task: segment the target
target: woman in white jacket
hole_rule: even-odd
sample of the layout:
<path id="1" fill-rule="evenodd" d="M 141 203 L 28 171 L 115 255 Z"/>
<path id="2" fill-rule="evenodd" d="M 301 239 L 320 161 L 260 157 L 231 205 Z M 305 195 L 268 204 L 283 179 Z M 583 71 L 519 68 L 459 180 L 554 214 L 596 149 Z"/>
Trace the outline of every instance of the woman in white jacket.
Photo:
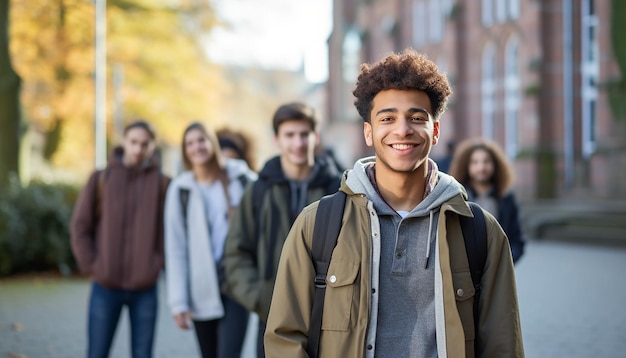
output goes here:
<path id="1" fill-rule="evenodd" d="M 239 357 L 246 332 L 248 313 L 245 308 L 221 293 L 220 288 L 220 262 L 228 229 L 228 221 L 242 195 L 246 183 L 256 179 L 256 174 L 250 170 L 244 160 L 223 159 L 215 132 L 200 123 L 194 123 L 187 127 L 183 135 L 182 154 L 185 171 L 175 178 L 168 188 L 165 206 L 165 247 L 168 302 L 176 324 L 182 329 L 189 329 L 193 323 L 202 357 Z"/>

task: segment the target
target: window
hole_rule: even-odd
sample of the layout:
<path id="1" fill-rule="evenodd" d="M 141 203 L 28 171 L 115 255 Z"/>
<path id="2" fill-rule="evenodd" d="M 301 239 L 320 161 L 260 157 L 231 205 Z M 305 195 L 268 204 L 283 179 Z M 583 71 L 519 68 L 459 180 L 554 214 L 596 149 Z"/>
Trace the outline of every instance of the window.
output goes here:
<path id="1" fill-rule="evenodd" d="M 495 0 L 496 14 L 497 22 L 501 23 L 506 21 L 507 15 L 507 10 L 508 0 Z"/>
<path id="2" fill-rule="evenodd" d="M 360 63 L 361 38 L 358 29 L 352 28 L 346 32 L 343 44 L 343 77 L 345 82 L 352 83 L 356 82 L 358 76 Z"/>
<path id="3" fill-rule="evenodd" d="M 597 86 L 599 71 L 599 56 L 597 32 L 598 24 L 598 20 L 594 10 L 594 0 L 582 0 L 581 25 L 582 32 L 581 41 L 581 48 L 582 54 L 581 71 L 582 123 L 582 156 L 587 159 L 595 152 L 596 140 L 595 132 L 596 126 L 596 112 L 598 91 Z"/>
<path id="4" fill-rule="evenodd" d="M 427 42 L 426 23 L 427 16 L 426 15 L 426 3 L 419 0 L 414 0 L 412 8 L 412 30 L 413 42 L 416 47 L 424 46 Z"/>
<path id="5" fill-rule="evenodd" d="M 494 21 L 493 6 L 493 0 L 481 0 L 481 6 L 482 22 L 484 26 L 490 26 L 492 25 Z"/>
<path id="6" fill-rule="evenodd" d="M 433 43 L 439 42 L 443 39 L 444 13 L 441 4 L 440 0 L 429 0 L 429 13 L 428 17 L 429 23 L 429 40 Z"/>
<path id="7" fill-rule="evenodd" d="M 491 45 L 487 45 L 483 51 L 482 66 L 482 81 L 481 85 L 482 103 L 482 135 L 488 139 L 494 139 L 494 131 L 496 105 L 495 99 L 496 85 L 495 64 L 496 66 L 495 55 L 495 48 Z"/>
<path id="8" fill-rule="evenodd" d="M 507 5 L 508 17 L 511 19 L 515 19 L 519 18 L 521 12 L 520 7 L 520 0 L 505 0 L 507 1 Z"/>
<path id="9" fill-rule="evenodd" d="M 518 58 L 519 54 L 519 41 L 514 36 L 507 41 L 505 52 L 505 152 L 510 159 L 514 159 L 517 154 L 518 148 L 518 119 L 521 99 L 520 92 L 520 79 Z"/>

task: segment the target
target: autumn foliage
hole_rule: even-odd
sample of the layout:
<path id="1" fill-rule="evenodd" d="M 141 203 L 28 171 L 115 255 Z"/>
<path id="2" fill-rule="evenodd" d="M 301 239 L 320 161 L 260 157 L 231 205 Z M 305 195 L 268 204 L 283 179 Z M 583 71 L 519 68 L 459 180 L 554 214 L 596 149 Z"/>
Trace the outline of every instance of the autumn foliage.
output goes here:
<path id="1" fill-rule="evenodd" d="M 125 121 L 143 117 L 154 123 L 164 142 L 176 143 L 184 126 L 194 119 L 215 120 L 220 88 L 225 87 L 218 68 L 208 63 L 199 42 L 217 23 L 208 1 L 134 0 L 109 0 L 107 4 L 107 109 L 110 139 L 115 141 L 113 113 L 122 113 Z M 58 170 L 69 170 L 81 176 L 93 169 L 94 115 L 94 1 L 84 0 L 12 0 L 10 11 L 10 49 L 14 67 L 23 80 L 22 105 L 30 133 L 34 133 L 33 145 L 50 164 Z M 113 72 L 123 75 L 119 86 L 114 85 Z"/>

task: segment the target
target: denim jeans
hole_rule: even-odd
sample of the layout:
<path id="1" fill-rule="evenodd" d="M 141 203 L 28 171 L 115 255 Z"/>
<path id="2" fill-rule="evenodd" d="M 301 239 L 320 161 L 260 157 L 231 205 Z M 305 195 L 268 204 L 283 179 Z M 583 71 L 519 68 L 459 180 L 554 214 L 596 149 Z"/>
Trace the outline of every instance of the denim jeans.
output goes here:
<path id="1" fill-rule="evenodd" d="M 233 300 L 222 294 L 222 302 L 224 306 L 224 316 L 220 319 L 214 320 L 200 321 L 194 320 L 194 326 L 197 339 L 201 352 L 203 358 L 237 358 L 241 356 L 241 352 L 247 329 L 247 325 L 249 314 L 245 308 Z"/>
<path id="2" fill-rule="evenodd" d="M 128 306 L 131 332 L 131 353 L 133 358 L 152 358 L 152 353 L 158 306 L 158 298 L 156 285 L 150 288 L 139 291 L 134 291 L 106 288 L 94 282 L 92 288 L 89 305 L 88 324 L 88 358 L 104 358 L 108 357 L 119 319 L 123 306 Z"/>

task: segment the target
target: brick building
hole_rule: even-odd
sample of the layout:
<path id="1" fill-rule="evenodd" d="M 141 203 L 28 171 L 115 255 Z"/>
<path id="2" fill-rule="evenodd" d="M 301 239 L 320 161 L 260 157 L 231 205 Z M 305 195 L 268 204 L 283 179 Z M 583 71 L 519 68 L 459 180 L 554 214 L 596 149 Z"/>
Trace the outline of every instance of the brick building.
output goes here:
<path id="1" fill-rule="evenodd" d="M 524 198 L 626 198 L 626 119 L 619 120 L 616 112 L 612 111 L 606 84 L 618 81 L 620 77 L 611 39 L 611 13 L 626 9 L 616 0 L 556 0 L 335 0 L 334 5 L 334 29 L 329 40 L 328 122 L 326 131 L 334 144 L 338 143 L 337 153 L 351 153 L 356 157 L 369 153 L 363 145 L 361 121 L 353 107 L 352 91 L 360 63 L 375 61 L 390 52 L 412 47 L 425 53 L 447 73 L 454 90 L 449 107 L 441 122 L 442 133 L 440 143 L 434 150 L 433 157 L 444 155 L 447 142 L 474 136 L 484 136 L 500 143 L 516 167 L 516 189 Z M 341 158 L 348 162 L 355 158 Z"/>

